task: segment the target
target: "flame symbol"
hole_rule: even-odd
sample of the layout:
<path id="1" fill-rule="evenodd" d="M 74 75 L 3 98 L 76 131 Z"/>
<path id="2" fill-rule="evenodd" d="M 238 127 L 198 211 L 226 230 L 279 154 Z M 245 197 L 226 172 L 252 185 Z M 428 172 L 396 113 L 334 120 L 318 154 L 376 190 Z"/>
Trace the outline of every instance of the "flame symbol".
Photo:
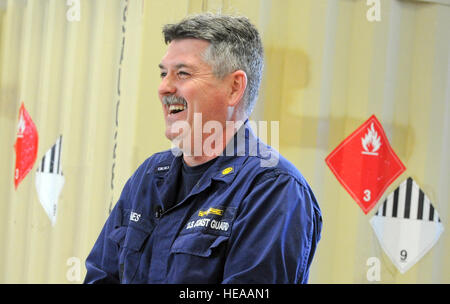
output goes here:
<path id="1" fill-rule="evenodd" d="M 368 131 L 364 138 L 362 138 L 362 145 L 365 151 L 362 151 L 362 154 L 371 155 L 377 155 L 379 154 L 375 151 L 378 151 L 381 145 L 380 138 L 374 128 L 374 124 L 372 122 L 370 128 L 367 129 Z"/>

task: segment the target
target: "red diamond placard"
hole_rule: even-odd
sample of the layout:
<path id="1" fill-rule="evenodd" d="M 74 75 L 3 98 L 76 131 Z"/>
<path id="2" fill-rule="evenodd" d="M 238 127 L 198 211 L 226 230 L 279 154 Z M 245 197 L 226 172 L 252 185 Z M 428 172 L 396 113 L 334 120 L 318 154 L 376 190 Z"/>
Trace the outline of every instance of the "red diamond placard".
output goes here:
<path id="1" fill-rule="evenodd" d="M 18 128 L 17 137 L 15 145 L 16 156 L 16 160 L 14 176 L 14 180 L 15 188 L 17 188 L 19 184 L 25 177 L 32 168 L 35 162 L 37 157 L 38 143 L 38 133 L 35 125 L 30 116 L 26 110 L 23 103 L 21 104 L 19 115 L 19 121 Z"/>
<path id="2" fill-rule="evenodd" d="M 380 123 L 373 114 L 371 117 L 348 137 L 326 158 L 326 162 L 338 180 L 358 204 L 366 214 L 374 207 L 386 189 L 406 168 L 391 148 L 384 131 Z"/>

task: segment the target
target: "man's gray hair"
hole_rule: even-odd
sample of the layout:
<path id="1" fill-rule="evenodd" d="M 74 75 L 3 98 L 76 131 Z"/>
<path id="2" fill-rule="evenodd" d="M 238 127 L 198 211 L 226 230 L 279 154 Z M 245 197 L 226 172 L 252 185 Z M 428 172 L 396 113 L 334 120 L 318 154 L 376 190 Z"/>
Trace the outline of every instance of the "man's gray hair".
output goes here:
<path id="1" fill-rule="evenodd" d="M 233 16 L 208 13 L 204 13 L 187 17 L 177 24 L 168 24 L 163 27 L 163 32 L 166 45 L 173 40 L 188 38 L 193 38 L 205 40 L 211 43 L 210 47 L 206 51 L 204 55 L 207 63 L 211 65 L 215 76 L 221 79 L 230 73 L 239 70 L 243 70 L 247 76 L 247 87 L 243 97 L 245 114 L 249 116 L 252 111 L 257 99 L 262 76 L 263 64 L 263 49 L 261 39 L 257 30 L 250 22 L 248 18 L 240 16 Z"/>

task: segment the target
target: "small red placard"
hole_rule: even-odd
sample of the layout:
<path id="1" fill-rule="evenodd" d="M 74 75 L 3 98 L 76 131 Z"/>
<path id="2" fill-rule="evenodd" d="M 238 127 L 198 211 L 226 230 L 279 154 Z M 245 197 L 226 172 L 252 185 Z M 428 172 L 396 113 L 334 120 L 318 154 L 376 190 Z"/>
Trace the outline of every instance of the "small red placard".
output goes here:
<path id="1" fill-rule="evenodd" d="M 36 127 L 27 111 L 26 110 L 23 103 L 21 104 L 19 115 L 19 121 L 18 128 L 17 137 L 15 145 L 16 156 L 16 160 L 14 176 L 14 180 L 15 188 L 17 188 L 19 184 L 25 177 L 32 168 L 35 162 L 37 157 L 38 143 L 38 133 Z"/>
<path id="2" fill-rule="evenodd" d="M 386 189 L 406 168 L 394 152 L 389 143 L 381 124 L 373 114 L 371 117 L 348 137 L 326 158 L 326 162 L 338 180 L 366 214 L 374 207 L 383 194 Z"/>

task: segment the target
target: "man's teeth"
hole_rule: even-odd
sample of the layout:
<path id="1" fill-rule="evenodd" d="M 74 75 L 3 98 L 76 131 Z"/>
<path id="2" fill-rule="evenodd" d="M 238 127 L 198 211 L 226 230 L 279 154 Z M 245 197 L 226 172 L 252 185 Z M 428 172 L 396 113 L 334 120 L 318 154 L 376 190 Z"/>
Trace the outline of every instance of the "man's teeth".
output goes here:
<path id="1" fill-rule="evenodd" d="M 185 106 L 183 105 L 170 105 L 169 107 L 169 111 L 170 113 L 177 112 L 185 110 Z"/>

